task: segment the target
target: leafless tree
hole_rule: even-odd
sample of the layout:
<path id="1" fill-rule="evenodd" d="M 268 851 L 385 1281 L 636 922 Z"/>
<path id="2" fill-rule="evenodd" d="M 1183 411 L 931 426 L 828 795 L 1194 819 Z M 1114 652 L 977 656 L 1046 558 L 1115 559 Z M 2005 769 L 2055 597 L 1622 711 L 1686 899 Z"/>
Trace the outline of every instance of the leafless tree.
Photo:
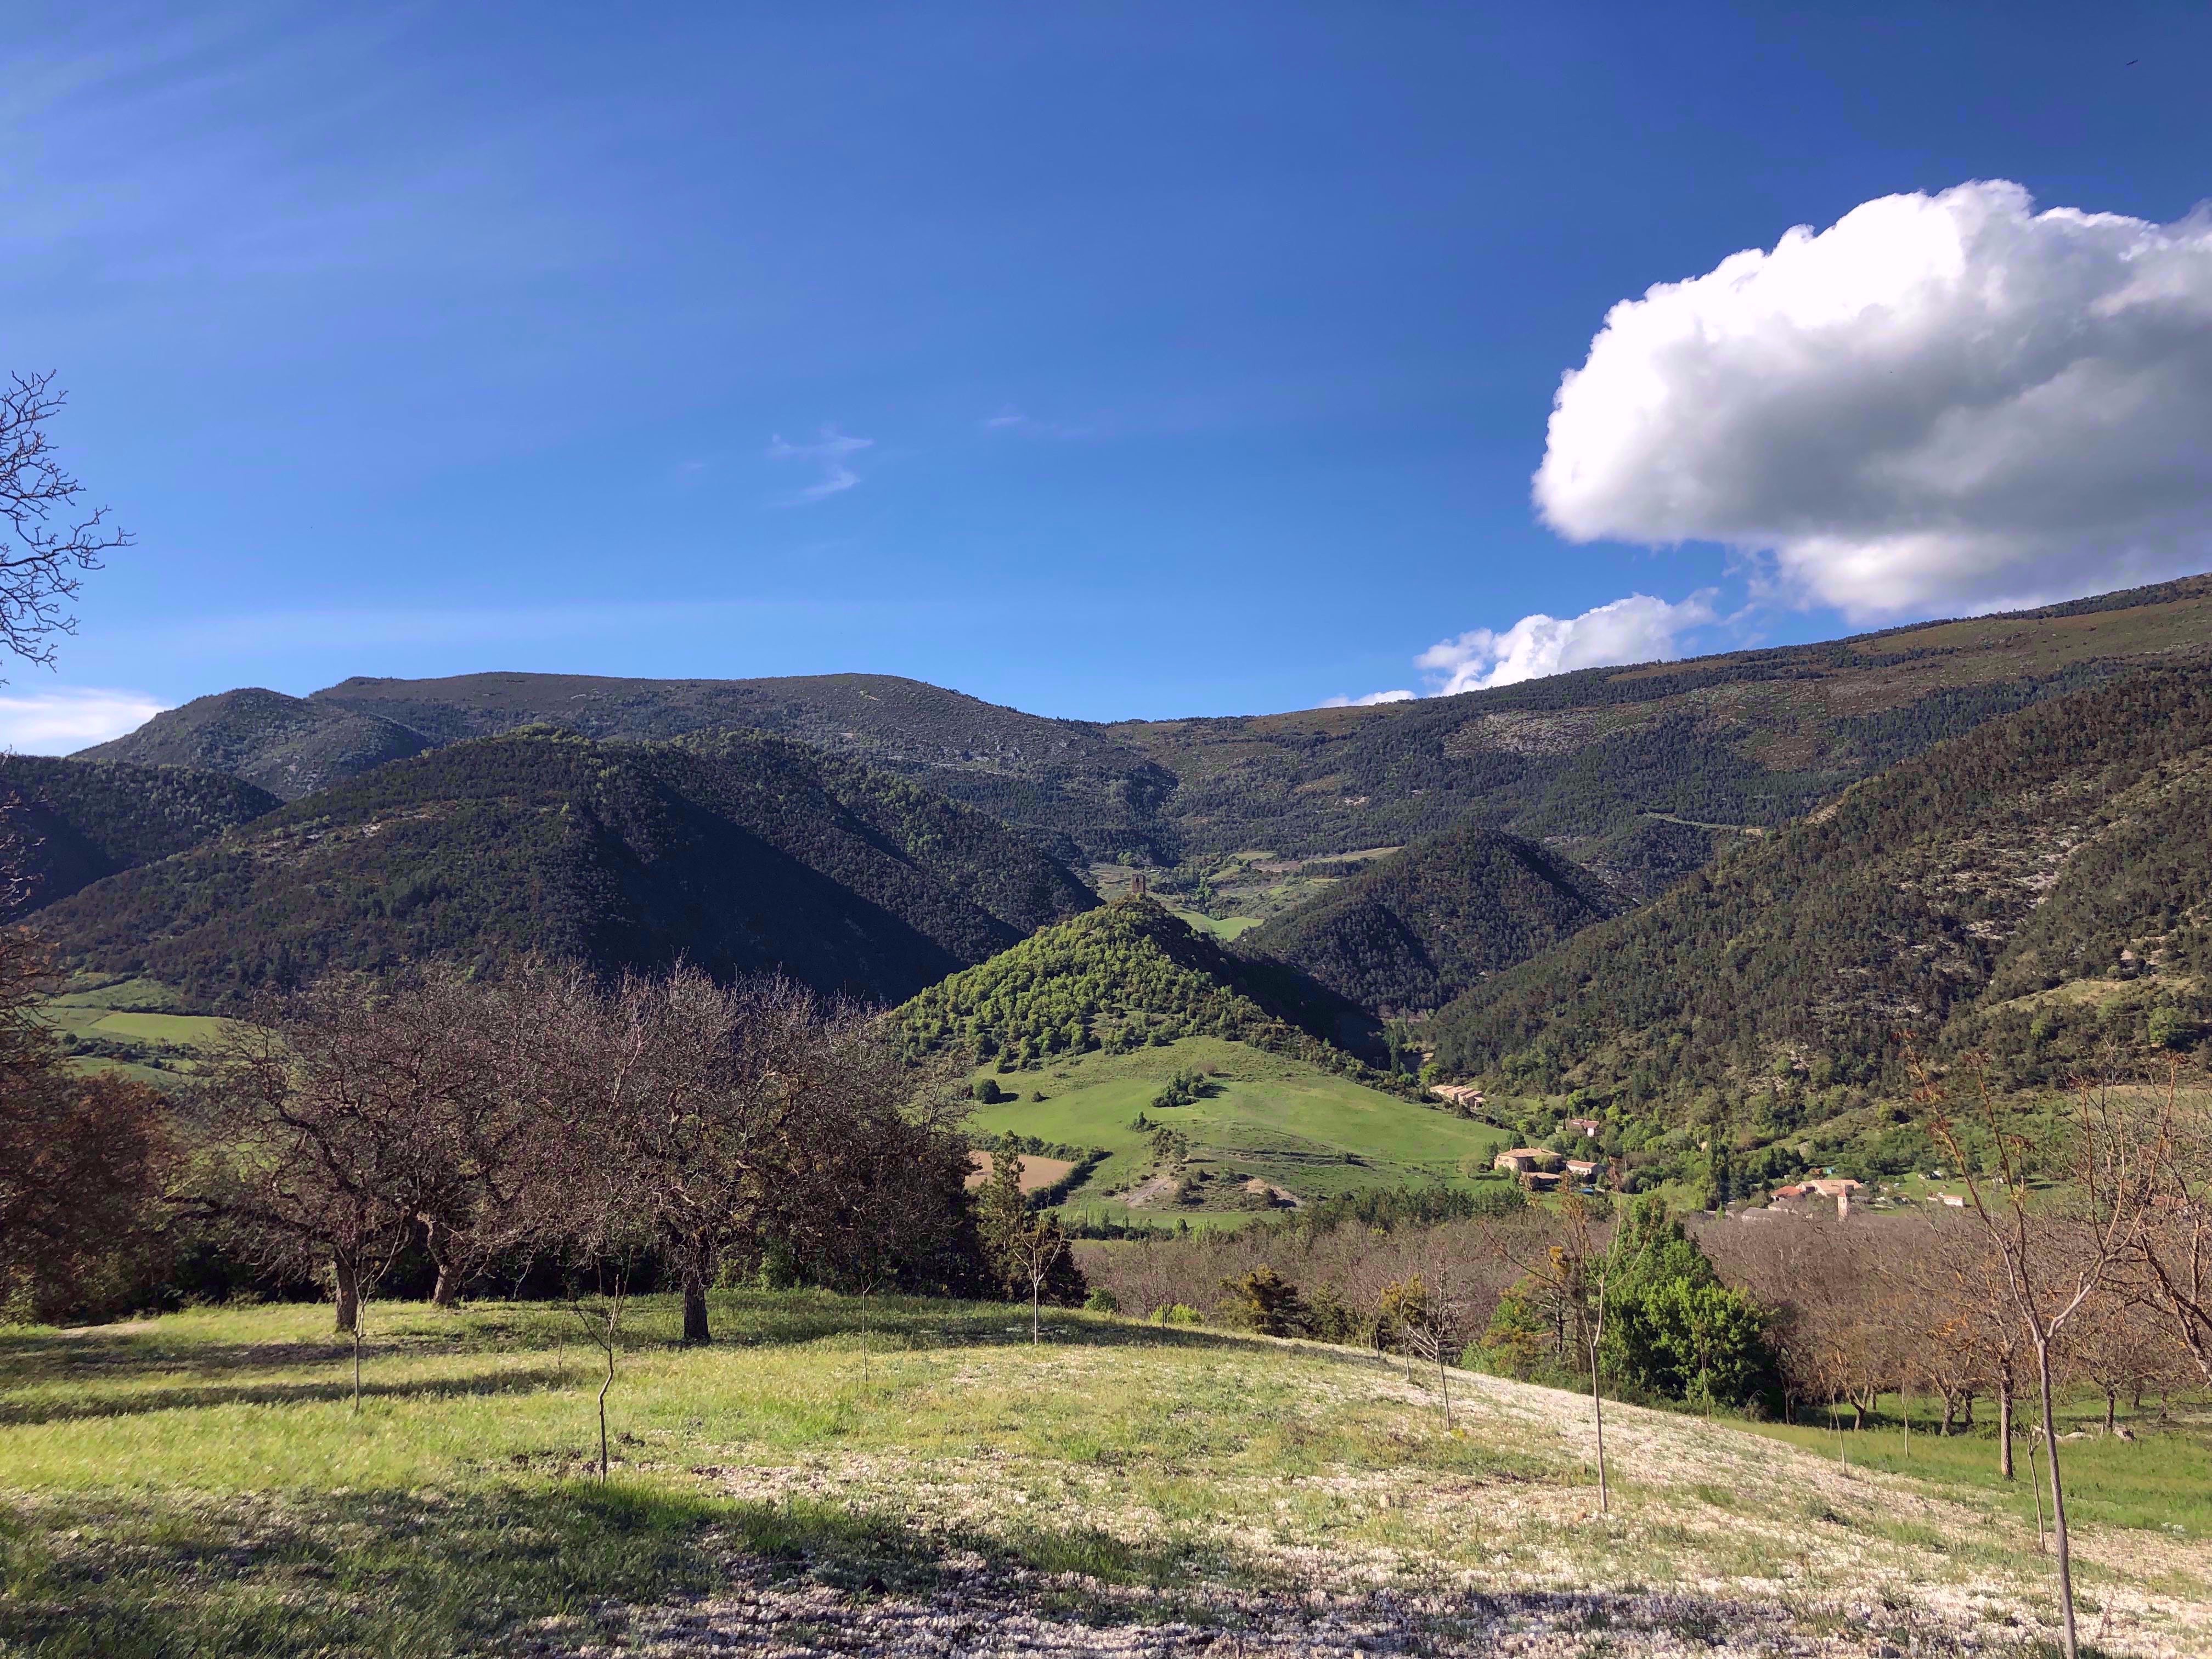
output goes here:
<path id="1" fill-rule="evenodd" d="M 2081 1084 L 2061 1114 L 2053 1146 L 2039 1146 L 1999 1104 L 1989 1086 L 1985 1066 L 1977 1063 L 1971 1100 L 1977 1139 L 1994 1166 L 1985 1177 L 1972 1157 L 1944 1085 L 1920 1068 L 1916 1081 L 1932 1135 L 1962 1170 L 1972 1208 L 1999 1267 L 1996 1303 L 2029 1340 L 2036 1369 L 2041 1442 L 2048 1475 L 2065 1654 L 2076 1659 L 2078 1644 L 2069 1532 L 2053 1410 L 2058 1344 L 2072 1322 L 2139 1247 L 2148 1214 L 2153 1172 L 2161 1167 L 2170 1125 L 2135 1110 L 2135 1097 L 2110 1082 Z M 2030 1202 L 2029 1182 L 2039 1154 L 2069 1179 L 2069 1190 L 2038 1207 Z"/>
<path id="2" fill-rule="evenodd" d="M 819 1281 L 855 1291 L 860 1300 L 863 1376 L 869 1375 L 872 1300 L 879 1291 L 905 1280 L 950 1286 L 962 1279 L 957 1257 L 969 1152 L 958 1130 L 971 1108 L 963 1075 L 949 1064 L 915 1068 L 902 1055 L 884 1023 L 846 1010 L 825 1021 L 820 1035 L 841 1083 L 817 1101 L 806 1138 L 809 1152 L 798 1167 L 778 1224 L 781 1245 Z"/>
<path id="3" fill-rule="evenodd" d="M 102 555 L 131 545 L 131 536 L 107 522 L 106 509 L 82 507 L 82 485 L 58 463 L 47 425 L 65 404 L 65 394 L 53 387 L 54 375 L 15 374 L 0 389 L 0 647 L 27 661 L 45 665 L 55 660 L 55 635 L 74 633 L 75 623 L 66 607 L 80 590 L 80 573 L 100 568 Z"/>
<path id="4" fill-rule="evenodd" d="M 1523 1274 L 1526 1285 L 1539 1292 L 1553 1315 L 1556 1338 L 1564 1354 L 1571 1352 L 1577 1369 L 1586 1370 L 1589 1380 L 1601 1512 L 1609 1514 L 1609 1486 L 1604 1446 L 1602 1353 L 1613 1266 L 1611 1253 L 1599 1236 L 1589 1210 L 1579 1195 L 1569 1191 L 1560 1200 L 1558 1227 L 1523 1221 L 1489 1225 L 1483 1230 L 1493 1252 Z"/>
<path id="5" fill-rule="evenodd" d="M 87 1075 L 67 1068 L 52 1029 L 36 1016 L 37 1000 L 46 986 L 46 953 L 39 941 L 22 928 L 0 929 L 0 1305 L 14 1301 L 33 1316 L 66 1310 L 100 1273 L 120 1240 L 144 1227 L 171 1150 L 161 1103 L 144 1085 L 110 1073 Z"/>
<path id="6" fill-rule="evenodd" d="M 2159 1152 L 2151 1210 L 2136 1243 L 2137 1268 L 2146 1301 L 2160 1313 L 2203 1381 L 2212 1384 L 2212 1093 L 2201 1085 L 2185 1087 L 2180 1066 L 2171 1063 L 2160 1084 L 2166 1134 Z"/>
<path id="7" fill-rule="evenodd" d="M 195 1095 L 204 1139 L 222 1152 L 193 1173 L 180 1197 L 187 1206 L 225 1224 L 250 1255 L 274 1272 L 302 1276 L 326 1269 L 332 1281 L 337 1328 L 354 1338 L 356 1407 L 358 1411 L 366 1304 L 411 1237 L 416 1214 L 403 1146 L 380 1114 L 375 1089 L 340 1053 L 298 1054 L 274 1019 L 246 1025 L 233 1035 Z"/>

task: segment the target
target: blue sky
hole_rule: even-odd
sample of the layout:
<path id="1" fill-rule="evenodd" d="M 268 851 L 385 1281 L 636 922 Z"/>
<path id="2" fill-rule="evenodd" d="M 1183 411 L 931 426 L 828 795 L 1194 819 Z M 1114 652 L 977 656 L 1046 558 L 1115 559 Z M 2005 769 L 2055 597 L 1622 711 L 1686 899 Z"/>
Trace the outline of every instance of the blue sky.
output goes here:
<path id="1" fill-rule="evenodd" d="M 2154 526 L 2099 517 L 2061 550 L 2022 532 L 2014 496 L 1834 501 L 1820 480 L 1864 462 L 1799 445 L 1680 510 L 1654 503 L 1670 430 L 1705 405 L 1705 368 L 1670 386 L 1656 440 L 1583 422 L 1574 486 L 1541 519 L 1530 496 L 1561 374 L 1589 361 L 1589 401 L 1680 350 L 1624 340 L 1604 377 L 1592 344 L 1612 306 L 1883 198 L 2004 179 L 2050 207 L 2143 221 L 2112 268 L 2212 192 L 2203 72 L 2212 17 L 2202 5 L 1897 7 L 1180 5 L 583 6 L 61 8 L 11 33 L 0 90 L 0 367 L 58 370 L 73 400 L 56 433 L 75 469 L 141 539 L 88 582 L 58 673 L 15 667 L 8 698 L 172 702 L 242 684 L 302 692 L 354 673 L 426 675 L 507 668 L 668 677 L 864 671 L 909 674 L 1040 712 L 1095 718 L 1273 710 L 1558 664 L 1522 617 L 1572 618 L 1638 593 L 1662 608 L 1623 636 L 1680 651 L 1773 641 L 2212 566 L 2188 483 Z M 1784 423 L 1763 398 L 1777 351 L 1722 366 L 1705 465 L 1716 477 Z M 2166 367 L 2208 337 L 2168 295 L 2158 386 L 2195 409 Z M 1958 326 L 1938 308 L 1899 358 L 1914 372 Z M 2024 471 L 2045 471 L 2009 426 L 1975 440 Z M 2031 222 L 1978 198 L 1926 222 Z M 2070 288 L 2021 325 L 2046 331 L 2093 301 Z M 2183 299 L 2202 298 L 2201 263 L 2166 237 Z M 21 747 L 63 744 L 17 708 Z M 1823 372 L 1792 408 L 1844 395 Z M 2039 259 L 2023 230 L 1990 259 Z"/>

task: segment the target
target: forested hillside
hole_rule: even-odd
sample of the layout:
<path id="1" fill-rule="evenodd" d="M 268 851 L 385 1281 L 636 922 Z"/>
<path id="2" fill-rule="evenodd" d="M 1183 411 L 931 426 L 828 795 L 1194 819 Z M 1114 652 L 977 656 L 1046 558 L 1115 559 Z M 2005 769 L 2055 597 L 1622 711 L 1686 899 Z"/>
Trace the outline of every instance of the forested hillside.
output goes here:
<path id="1" fill-rule="evenodd" d="M 1336 1040 L 1360 1035 L 1358 1012 L 1277 965 L 1241 959 L 1146 897 L 1120 900 L 1049 927 L 982 963 L 926 989 L 897 1012 L 915 1052 L 963 1052 L 1011 1069 L 1095 1048 L 1115 1054 L 1200 1036 L 1231 1040 L 1346 1072 L 1366 1071 Z"/>
<path id="2" fill-rule="evenodd" d="M 1443 1067 L 1527 1091 L 1579 1088 L 1629 1108 L 1724 1113 L 1755 1097 L 1774 1130 L 1837 1105 L 1842 1085 L 1900 1082 L 1904 1039 L 1936 1055 L 1986 1043 L 2007 1082 L 2062 1079 L 2109 1041 L 2130 1049 L 2193 1046 L 2212 1011 L 2212 673 L 2195 666 L 2147 671 L 2008 716 L 1859 785 L 1813 818 L 1733 853 L 1643 910 L 1593 927 L 1548 954 L 1478 986 L 1441 1012 L 1432 1025 Z"/>
<path id="3" fill-rule="evenodd" d="M 1626 908 L 1626 901 L 1589 873 L 1542 847 L 1499 831 L 1479 818 L 1374 863 L 1313 900 L 1240 937 L 1237 951 L 1285 961 L 1353 1002 L 1386 1016 L 1435 1010 L 1486 976 L 1533 957 L 1583 927 Z"/>
<path id="4" fill-rule="evenodd" d="M 898 778 L 760 735 L 714 734 L 678 744 L 604 743 L 541 727 L 436 750 L 286 806 L 211 843 L 100 882 L 46 912 L 41 924 L 74 966 L 159 979 L 210 1006 L 328 968 L 382 969 L 418 957 L 489 963 L 517 951 L 542 951 L 608 969 L 658 967 L 683 957 L 718 974 L 781 969 L 817 987 L 892 1002 L 1096 901 L 1069 872 L 1001 825 Z"/>
<path id="5" fill-rule="evenodd" d="M 1547 843 L 1626 892 L 1649 897 L 1751 829 L 1780 826 L 1860 777 L 1992 718 L 2109 678 L 2146 659 L 2204 651 L 2212 637 L 2212 578 L 2201 577 L 2016 615 L 1921 625 L 1845 640 L 1638 667 L 1592 669 L 1449 698 L 1279 714 L 1101 725 L 1035 716 L 912 681 L 866 674 L 725 681 L 619 680 L 558 675 L 484 674 L 444 680 L 352 679 L 301 700 L 248 691 L 201 700 L 94 752 L 115 759 L 173 761 L 229 769 L 289 798 L 422 746 L 548 722 L 600 738 L 666 738 L 710 729 L 759 728 L 908 775 L 1024 829 L 1059 857 L 1170 866 L 1248 848 L 1303 857 L 1405 844 L 1445 830 L 1478 810 L 1516 836 Z"/>
<path id="6" fill-rule="evenodd" d="M 258 786 L 280 799 L 294 799 L 434 746 L 432 738 L 388 720 L 259 688 L 248 688 L 204 697 L 159 714 L 137 731 L 81 752 L 79 758 L 198 769 L 228 773 Z"/>
<path id="7" fill-rule="evenodd" d="M 0 866 L 22 884 L 11 908 L 18 915 L 57 902 L 104 877 L 167 857 L 276 808 L 277 799 L 260 788 L 222 773 L 8 754 L 0 758 Z"/>

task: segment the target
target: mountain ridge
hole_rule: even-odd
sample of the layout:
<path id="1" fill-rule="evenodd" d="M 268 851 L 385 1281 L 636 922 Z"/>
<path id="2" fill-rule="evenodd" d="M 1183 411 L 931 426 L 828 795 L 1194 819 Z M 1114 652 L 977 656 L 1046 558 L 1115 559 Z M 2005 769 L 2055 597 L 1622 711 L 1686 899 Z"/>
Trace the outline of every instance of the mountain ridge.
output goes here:
<path id="1" fill-rule="evenodd" d="M 70 966 L 161 980 L 212 1006 L 330 969 L 380 969 L 422 956 L 487 963 L 525 950 L 574 958 L 610 972 L 690 959 L 718 975 L 781 969 L 822 989 L 891 1002 L 1097 900 L 1073 874 L 996 822 L 896 777 L 759 734 L 713 733 L 673 744 L 607 743 L 543 727 L 427 750 L 284 806 L 190 850 L 95 883 L 46 911 L 41 923 Z"/>
<path id="2" fill-rule="evenodd" d="M 1735 833 L 1777 827 L 1882 766 L 2026 705 L 2107 679 L 2150 659 L 2205 652 L 2212 637 L 2212 575 L 2012 613 L 1909 624 L 1813 644 L 1724 653 L 1683 661 L 1589 669 L 1445 697 L 1363 708 L 1103 724 L 1037 715 L 895 676 L 831 675 L 750 680 L 644 680 L 501 672 L 425 681 L 357 678 L 276 705 L 270 692 L 205 698 L 87 753 L 111 759 L 211 760 L 285 795 L 368 769 L 404 750 L 545 722 L 602 738 L 665 738 L 710 729 L 762 729 L 913 777 L 1016 826 L 1063 861 L 1132 860 L 1158 866 L 1253 848 L 1309 857 L 1422 840 L 1477 810 L 1646 898 L 1702 863 Z M 1652 830 L 1652 812 L 1681 822 L 1664 835 Z"/>

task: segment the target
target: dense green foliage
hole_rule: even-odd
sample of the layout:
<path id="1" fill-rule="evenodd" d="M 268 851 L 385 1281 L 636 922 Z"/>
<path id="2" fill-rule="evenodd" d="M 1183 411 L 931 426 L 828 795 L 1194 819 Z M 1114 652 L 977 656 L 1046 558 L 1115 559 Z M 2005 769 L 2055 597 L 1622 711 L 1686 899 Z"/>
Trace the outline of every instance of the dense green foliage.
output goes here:
<path id="1" fill-rule="evenodd" d="M 331 967 L 382 971 L 404 960 L 435 957 L 488 964 L 520 951 L 577 958 L 606 969 L 659 967 L 682 957 L 717 974 L 779 969 L 823 989 L 891 1001 L 1093 902 L 1067 871 L 994 822 L 900 779 L 775 738 L 711 733 L 678 744 L 605 744 L 539 728 L 428 752 L 295 803 L 176 857 L 104 880 L 44 914 L 42 924 L 74 966 L 157 978 L 211 1006 Z"/>
<path id="2" fill-rule="evenodd" d="M 1709 1258 L 1658 1197 L 1638 1199 L 1607 1244 L 1594 1255 L 1578 1255 L 1565 1245 L 1551 1248 L 1546 1272 L 1530 1273 L 1510 1287 L 1498 1303 L 1477 1351 L 1483 1362 L 1511 1376 L 1589 1383 L 1590 1340 L 1595 1335 L 1598 1368 L 1609 1388 L 1638 1398 L 1738 1407 L 1770 1390 L 1775 1363 L 1765 1340 L 1769 1314 L 1747 1291 L 1725 1284 Z"/>
<path id="3" fill-rule="evenodd" d="M 0 860 L 27 883 L 18 914 L 57 902 L 104 876 L 166 858 L 274 809 L 279 802 L 267 792 L 222 773 L 70 759 L 0 755 L 0 802 L 8 809 L 0 820 Z"/>
<path id="4" fill-rule="evenodd" d="M 1369 866 L 1364 872 L 1238 939 L 1239 952 L 1273 956 L 1298 968 L 1333 990 L 1377 1012 L 1397 1014 L 1434 1010 L 1488 975 L 1527 959 L 1589 924 L 1620 911 L 1626 903 L 1601 882 L 1557 854 L 1476 820 Z"/>
<path id="5" fill-rule="evenodd" d="M 1772 1362 L 1765 1341 L 1765 1313 L 1746 1291 L 1724 1285 L 1709 1258 L 1656 1197 L 1644 1197 L 1632 1204 L 1607 1249 L 1605 1321 L 1599 1361 L 1609 1376 L 1644 1394 L 1701 1404 L 1741 1405 L 1761 1390 L 1771 1377 Z"/>
<path id="6" fill-rule="evenodd" d="M 1300 1024 L 1301 1006 L 1275 994 L 1270 980 L 1152 900 L 1139 897 L 1116 902 L 1051 927 L 984 963 L 922 991 L 897 1012 L 915 1052 L 967 1052 L 1007 1070 L 1095 1048 L 1114 1054 L 1194 1036 L 1216 1036 L 1294 1057 L 1345 1074 L 1364 1075 L 1367 1067 Z"/>
<path id="7" fill-rule="evenodd" d="M 1434 1020 L 1439 1063 L 1531 1091 L 1578 1087 L 1598 1103 L 1692 1103 L 1723 1117 L 1747 1109 L 1765 1134 L 1783 1133 L 1842 1104 L 1843 1085 L 1899 1080 L 1901 1036 L 1929 1049 L 1981 1041 L 2008 1021 L 2027 1041 L 2003 1046 L 2013 1081 L 2047 1080 L 2109 1037 L 2147 1041 L 2149 1015 L 2164 1006 L 2167 1036 L 2212 1013 L 2199 987 L 2212 877 L 2212 674 L 2191 667 L 2148 671 L 2007 716 L 1849 791 L 1828 811 L 1734 853 L 1644 909 L 1586 930 L 1558 951 L 1476 987 Z M 2084 980 L 2125 994 L 2063 997 L 2054 988 Z"/>

